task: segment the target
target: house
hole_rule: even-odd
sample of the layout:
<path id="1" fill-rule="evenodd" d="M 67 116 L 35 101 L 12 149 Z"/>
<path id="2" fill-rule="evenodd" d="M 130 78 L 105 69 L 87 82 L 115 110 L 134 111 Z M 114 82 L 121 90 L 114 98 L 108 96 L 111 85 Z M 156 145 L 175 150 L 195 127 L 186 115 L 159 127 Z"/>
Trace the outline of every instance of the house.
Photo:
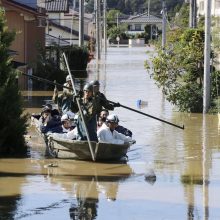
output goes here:
<path id="1" fill-rule="evenodd" d="M 153 35 L 157 36 L 158 33 L 157 32 L 158 28 L 161 28 L 162 24 L 162 19 L 158 17 L 151 15 L 148 16 L 148 14 L 146 11 L 145 13 L 134 16 L 131 16 L 127 19 L 120 21 L 121 24 L 127 24 L 128 30 L 127 28 L 127 33 L 133 35 L 144 33 L 146 25 L 150 25 L 151 27 L 151 39 Z"/>
<path id="2" fill-rule="evenodd" d="M 215 61 L 217 61 L 215 64 L 216 69 L 220 70 L 220 52 L 218 48 L 219 48 L 220 36 L 219 32 L 220 26 L 220 0 L 212 0 L 211 3 L 211 9 L 212 29 L 211 27 L 212 33 L 212 48 L 214 49 L 216 56 Z M 206 12 L 206 1 L 204 0 L 197 0 L 197 13 L 198 17 L 203 16 L 205 16 Z M 217 47 L 216 45 L 217 43 Z"/>
<path id="3" fill-rule="evenodd" d="M 70 8 L 69 9 L 68 0 L 45 1 L 39 0 L 38 1 L 38 6 L 42 8 L 45 8 L 47 16 L 48 21 L 47 23 L 46 34 L 46 38 L 47 40 L 46 45 L 49 46 L 51 42 L 58 42 L 62 44 L 63 46 L 66 42 L 66 45 L 74 44 L 78 45 L 79 41 L 79 12 Z M 92 14 L 86 14 L 85 12 L 84 17 L 84 40 L 88 42 L 90 38 L 91 34 L 93 34 L 94 30 L 92 33 L 93 28 L 93 24 L 92 22 L 93 18 Z"/>
<path id="4" fill-rule="evenodd" d="M 12 51 L 16 51 L 16 55 L 13 56 L 15 63 L 19 64 L 25 64 L 25 68 L 20 69 L 26 73 L 32 73 L 33 69 L 31 68 L 31 64 L 36 60 L 38 52 L 37 45 L 44 47 L 45 45 L 45 26 L 39 25 L 39 21 L 41 21 L 41 19 L 45 19 L 45 14 L 38 12 L 37 8 L 33 5 L 24 5 L 25 0 L 0 0 L 0 6 L 4 8 L 5 10 L 7 23 L 9 30 L 15 30 L 17 34 L 10 48 Z M 28 90 L 28 79 L 22 75 L 18 80 L 19 85 L 22 90 Z M 32 0 L 28 0 L 29 4 Z"/>
<path id="5" fill-rule="evenodd" d="M 220 0 L 212 0 L 211 5 L 211 12 L 212 16 L 220 16 Z M 205 15 L 206 5 L 205 5 L 206 3 L 205 2 L 207 1 L 203 0 L 197 0 L 197 10 L 198 8 L 197 14 L 200 15 Z"/>

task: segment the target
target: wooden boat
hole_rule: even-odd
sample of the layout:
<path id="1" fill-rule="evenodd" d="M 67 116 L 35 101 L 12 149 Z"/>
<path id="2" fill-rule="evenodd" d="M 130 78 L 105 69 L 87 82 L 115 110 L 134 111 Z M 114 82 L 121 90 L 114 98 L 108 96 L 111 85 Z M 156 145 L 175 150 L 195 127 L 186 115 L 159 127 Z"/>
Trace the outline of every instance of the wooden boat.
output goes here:
<path id="1" fill-rule="evenodd" d="M 87 141 L 82 141 L 66 139 L 59 137 L 59 134 L 53 134 L 49 136 L 48 140 L 48 146 L 50 150 L 50 152 L 55 156 L 53 157 L 62 158 L 75 158 L 83 160 L 92 160 L 91 154 L 89 149 L 89 145 Z M 113 161 L 122 159 L 124 156 L 126 159 L 126 154 L 129 148 L 129 144 L 117 145 L 119 144 L 101 143 L 91 142 L 91 144 L 93 151 L 95 155 L 95 160 L 105 160 L 103 161 L 109 160 Z"/>
<path id="2" fill-rule="evenodd" d="M 88 142 L 86 141 L 72 140 L 64 138 L 60 134 L 56 133 L 51 134 L 47 137 L 43 134 L 40 132 L 39 125 L 39 121 L 35 118 L 32 117 L 32 125 L 34 125 L 36 129 L 38 134 L 43 138 L 46 144 L 46 151 L 49 156 L 51 156 L 55 158 L 72 159 L 87 160 L 92 160 L 92 158 Z M 118 145 L 120 144 L 100 143 L 102 142 L 98 143 L 92 141 L 91 144 L 94 154 L 96 162 L 97 161 L 113 161 L 126 160 L 127 158 L 126 154 L 130 146 L 130 144 L 126 144 Z"/>

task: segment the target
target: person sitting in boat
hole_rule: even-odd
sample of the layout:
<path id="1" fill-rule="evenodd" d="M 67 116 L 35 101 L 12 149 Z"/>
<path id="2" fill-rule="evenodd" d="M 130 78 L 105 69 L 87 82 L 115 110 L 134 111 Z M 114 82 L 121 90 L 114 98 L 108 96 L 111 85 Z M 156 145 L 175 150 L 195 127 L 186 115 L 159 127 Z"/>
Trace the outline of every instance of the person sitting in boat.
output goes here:
<path id="1" fill-rule="evenodd" d="M 51 109 L 51 115 L 53 116 L 57 115 L 55 116 L 59 116 L 59 111 L 57 109 L 53 109 L 52 105 L 51 104 L 48 104 L 41 106 L 44 107 Z M 39 113 L 35 114 L 37 113 L 32 113 L 32 115 L 31 116 L 37 119 L 38 120 L 39 120 L 42 114 L 43 113 Z"/>
<path id="2" fill-rule="evenodd" d="M 127 144 L 130 142 L 136 143 L 135 142 L 135 140 L 132 140 L 132 138 L 128 136 L 126 136 L 117 132 L 115 129 L 117 125 L 118 121 L 118 117 L 114 114 L 112 114 L 107 117 L 106 121 L 98 131 L 97 134 L 99 141 L 100 142 L 116 144 Z"/>
<path id="3" fill-rule="evenodd" d="M 118 121 L 117 119 L 118 122 L 117 125 L 115 129 L 118 133 L 125 134 L 123 135 L 128 136 L 132 137 L 132 132 L 128 129 L 120 125 L 119 124 L 119 120 L 117 115 L 114 116 L 117 117 Z M 106 110 L 102 110 L 102 113 L 101 111 L 100 116 L 97 123 L 98 125 L 98 130 L 106 120 L 106 119 L 109 114 L 108 110 L 104 109 Z"/>
<path id="4" fill-rule="evenodd" d="M 93 86 L 88 83 L 84 86 L 83 90 L 84 94 L 82 98 L 79 99 L 79 100 L 82 110 L 87 128 L 89 135 L 91 141 L 98 141 L 97 134 L 97 122 L 96 118 L 97 112 L 97 101 L 93 96 Z M 87 138 L 84 126 L 81 117 L 78 111 L 77 115 L 78 115 L 77 125 L 78 135 L 78 139 L 81 140 L 87 140 Z M 77 107 L 76 105 L 76 101 L 75 104 L 76 108 Z"/>
<path id="5" fill-rule="evenodd" d="M 100 92 L 100 84 L 98 80 L 94 80 L 90 82 L 90 86 L 91 84 L 93 88 L 93 95 L 97 101 L 98 105 L 97 106 L 98 110 L 97 108 L 98 115 L 99 115 L 103 108 L 104 106 L 104 109 L 110 110 L 114 110 L 114 107 L 120 107 L 120 104 L 119 103 L 113 104 L 110 103 L 106 98 L 104 94 Z"/>
<path id="6" fill-rule="evenodd" d="M 117 115 L 114 116 L 117 117 L 117 123 L 115 129 L 118 133 L 125 134 L 123 135 L 128 136 L 132 137 L 132 132 L 128 129 L 120 125 L 119 124 L 119 120 Z"/>
<path id="7" fill-rule="evenodd" d="M 62 128 L 63 133 L 66 133 L 72 130 L 73 130 L 73 129 L 70 118 L 69 118 L 68 114 L 64 114 L 61 118 Z"/>
<path id="8" fill-rule="evenodd" d="M 73 93 L 72 86 L 69 74 L 66 78 L 66 83 L 63 85 L 70 88 L 71 89 L 65 88 L 64 87 L 62 94 L 58 94 L 58 91 L 56 87 L 55 87 L 53 96 L 52 100 L 53 100 L 55 104 L 58 104 L 58 109 L 62 115 L 69 111 L 76 112 L 76 109 L 74 109 L 73 98 Z"/>
<path id="9" fill-rule="evenodd" d="M 61 121 L 59 116 L 52 116 L 51 113 L 51 109 L 47 107 L 44 107 L 42 110 L 40 119 L 39 120 L 39 126 L 42 133 L 52 132 L 58 132 L 56 133 L 62 132 Z"/>
<path id="10" fill-rule="evenodd" d="M 99 129 L 106 120 L 107 116 L 109 115 L 109 111 L 107 109 L 103 109 L 100 113 L 100 114 L 97 121 L 97 129 Z"/>

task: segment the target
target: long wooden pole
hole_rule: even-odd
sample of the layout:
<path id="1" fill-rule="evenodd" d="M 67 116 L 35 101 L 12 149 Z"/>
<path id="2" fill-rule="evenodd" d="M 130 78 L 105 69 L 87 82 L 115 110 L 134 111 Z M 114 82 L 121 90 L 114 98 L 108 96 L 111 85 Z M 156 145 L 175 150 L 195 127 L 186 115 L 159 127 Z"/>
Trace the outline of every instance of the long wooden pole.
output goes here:
<path id="1" fill-rule="evenodd" d="M 93 161 L 95 161 L 95 158 L 91 143 L 89 135 L 85 121 L 81 106 L 79 100 L 79 98 L 76 98 L 76 101 L 79 109 L 80 115 L 82 119 L 83 124 L 86 134 L 87 139 L 89 146 L 90 151 Z M 63 55 L 65 62 L 69 75 L 71 79 L 72 87 L 75 95 L 77 94 L 76 91 L 73 78 L 71 73 L 67 59 L 65 53 L 63 53 Z"/>
<path id="2" fill-rule="evenodd" d="M 123 107 L 124 108 L 132 111 L 143 115 L 149 117 L 160 121 L 173 126 L 181 129 L 184 129 L 184 125 L 182 126 L 177 125 L 172 123 L 156 117 L 142 112 L 132 108 L 125 106 L 121 104 L 120 103 L 120 107 Z M 116 103 L 112 101 L 108 101 L 114 104 L 116 104 Z"/>

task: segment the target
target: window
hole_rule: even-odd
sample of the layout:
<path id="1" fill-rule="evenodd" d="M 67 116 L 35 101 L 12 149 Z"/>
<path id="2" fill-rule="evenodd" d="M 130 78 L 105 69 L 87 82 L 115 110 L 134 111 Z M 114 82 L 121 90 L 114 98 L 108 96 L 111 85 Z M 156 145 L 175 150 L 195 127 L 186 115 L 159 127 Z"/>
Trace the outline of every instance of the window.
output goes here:
<path id="1" fill-rule="evenodd" d="M 201 1 L 199 4 L 200 11 L 204 11 L 204 1 Z"/>
<path id="2" fill-rule="evenodd" d="M 220 9 L 220 0 L 216 0 L 215 3 L 215 5 L 216 9 Z"/>
<path id="3" fill-rule="evenodd" d="M 141 24 L 135 24 L 135 31 L 141 31 Z"/>

